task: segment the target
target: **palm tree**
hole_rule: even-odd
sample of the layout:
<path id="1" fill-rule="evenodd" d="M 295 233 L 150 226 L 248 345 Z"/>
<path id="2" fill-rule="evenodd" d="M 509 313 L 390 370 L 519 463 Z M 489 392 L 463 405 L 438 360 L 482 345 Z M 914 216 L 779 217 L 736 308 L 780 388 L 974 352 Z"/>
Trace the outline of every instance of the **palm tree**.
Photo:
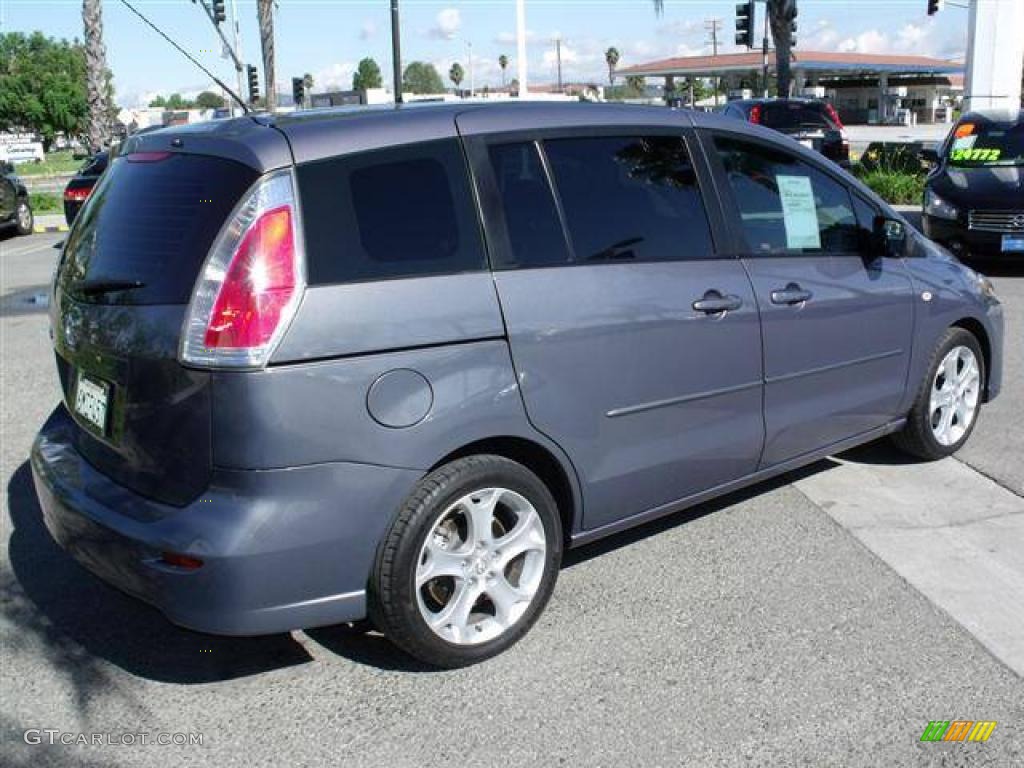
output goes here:
<path id="1" fill-rule="evenodd" d="M 464 78 L 464 71 L 462 66 L 457 61 L 451 65 L 449 72 L 449 77 L 455 86 L 457 92 L 460 85 Z"/>
<path id="2" fill-rule="evenodd" d="M 272 111 L 276 106 L 276 86 L 273 18 L 273 0 L 257 0 L 258 21 L 260 33 L 266 92 L 266 105 L 268 110 Z"/>
<path id="3" fill-rule="evenodd" d="M 767 0 L 767 9 L 769 24 L 775 49 L 778 96 L 785 97 L 789 95 L 791 79 L 792 24 L 797 15 L 797 5 L 796 0 Z"/>
<path id="4" fill-rule="evenodd" d="M 504 87 L 506 83 L 506 71 L 509 61 L 508 57 L 504 54 L 501 54 L 498 59 L 499 66 L 501 70 L 502 76 L 502 86 Z"/>
<path id="5" fill-rule="evenodd" d="M 605 53 L 605 59 L 608 67 L 610 84 L 613 83 L 613 79 L 614 71 L 620 59 L 620 54 L 616 47 L 609 47 Z M 656 6 L 659 5 L 656 1 Z"/>
<path id="6" fill-rule="evenodd" d="M 87 138 L 90 150 L 95 152 L 101 149 L 107 138 L 109 124 L 106 100 L 105 75 L 106 71 L 105 48 L 103 41 L 103 32 L 101 0 L 84 0 L 82 9 L 85 43 L 88 112 L 87 121 Z"/>

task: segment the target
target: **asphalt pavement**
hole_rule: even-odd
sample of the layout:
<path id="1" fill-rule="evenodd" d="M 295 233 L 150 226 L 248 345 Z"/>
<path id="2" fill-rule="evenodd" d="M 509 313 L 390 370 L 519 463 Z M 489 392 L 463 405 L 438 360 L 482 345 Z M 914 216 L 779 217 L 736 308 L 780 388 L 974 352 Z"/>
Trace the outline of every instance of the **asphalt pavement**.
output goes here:
<path id="1" fill-rule="evenodd" d="M 373 633 L 331 628 L 260 638 L 216 638 L 176 629 L 153 610 L 101 584 L 59 550 L 42 527 L 26 461 L 32 435 L 59 398 L 45 315 L 45 291 L 59 234 L 0 240 L 0 473 L 7 487 L 6 514 L 0 516 L 0 737 L 4 766 L 267 765 L 405 766 L 449 763 L 467 766 L 566 765 L 1024 765 L 1024 684 L 1014 666 L 1013 623 L 1008 641 L 992 623 L 992 613 L 1024 616 L 1014 574 L 1021 567 L 1015 529 L 971 531 L 969 547 L 956 546 L 957 532 L 987 517 L 1017 521 L 1024 488 L 1024 382 L 1024 268 L 998 270 L 994 279 L 1008 314 L 1006 383 L 1002 397 L 986 409 L 961 459 L 933 465 L 905 463 L 883 445 L 871 446 L 571 553 L 547 611 L 526 639 L 499 659 L 450 673 L 425 669 Z M 970 557 L 1001 572 L 977 618 L 958 592 L 959 571 L 944 577 L 925 567 L 940 535 L 973 576 Z M 920 742 L 929 720 L 997 720 L 995 731 L 985 744 Z M 71 734 L 135 735 L 133 744 L 69 744 L 25 743 L 28 728 Z M 141 734 L 201 733 L 203 745 L 142 745 Z"/>

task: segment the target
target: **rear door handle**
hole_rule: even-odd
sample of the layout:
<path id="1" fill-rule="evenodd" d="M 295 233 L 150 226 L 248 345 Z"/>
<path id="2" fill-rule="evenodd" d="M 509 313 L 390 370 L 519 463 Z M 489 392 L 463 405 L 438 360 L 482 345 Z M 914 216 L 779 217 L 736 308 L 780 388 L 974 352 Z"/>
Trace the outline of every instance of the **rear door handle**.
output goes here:
<path id="1" fill-rule="evenodd" d="M 737 296 L 729 294 L 724 295 L 715 290 L 710 290 L 705 293 L 703 298 L 693 302 L 692 307 L 695 311 L 702 312 L 709 314 L 718 314 L 739 309 L 742 305 L 742 299 Z"/>
<path id="2" fill-rule="evenodd" d="M 813 295 L 811 291 L 803 289 L 796 283 L 789 283 L 784 289 L 771 291 L 771 303 L 779 305 L 793 305 L 803 303 L 811 299 Z"/>

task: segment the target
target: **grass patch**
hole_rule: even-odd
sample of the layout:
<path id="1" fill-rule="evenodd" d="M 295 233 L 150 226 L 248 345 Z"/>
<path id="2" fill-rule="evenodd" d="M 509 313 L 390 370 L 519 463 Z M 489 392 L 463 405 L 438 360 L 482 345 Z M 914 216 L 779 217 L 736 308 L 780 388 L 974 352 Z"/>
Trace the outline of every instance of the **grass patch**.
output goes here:
<path id="1" fill-rule="evenodd" d="M 878 169 L 872 170 L 864 170 L 862 166 L 854 166 L 853 171 L 860 180 L 891 205 L 910 204 L 920 203 L 924 192 L 925 175 L 921 173 L 914 173 L 903 171 Z"/>
<path id="2" fill-rule="evenodd" d="M 44 161 L 40 163 L 27 162 L 15 165 L 18 176 L 28 177 L 67 174 L 73 174 L 85 163 L 83 158 L 75 159 L 72 149 L 48 153 Z"/>
<path id="3" fill-rule="evenodd" d="M 30 194 L 30 205 L 34 213 L 48 213 L 63 212 L 61 197 L 51 193 L 39 192 L 34 192 Z"/>

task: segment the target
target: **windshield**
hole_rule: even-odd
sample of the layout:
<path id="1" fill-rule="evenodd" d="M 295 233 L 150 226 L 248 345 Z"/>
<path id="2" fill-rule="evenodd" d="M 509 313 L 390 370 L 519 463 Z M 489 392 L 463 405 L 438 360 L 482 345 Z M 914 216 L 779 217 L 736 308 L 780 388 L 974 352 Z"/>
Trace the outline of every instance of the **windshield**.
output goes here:
<path id="1" fill-rule="evenodd" d="M 956 127 L 952 141 L 949 145 L 948 158 L 951 165 L 962 166 L 1024 165 L 1024 123 L 977 123 L 965 122 Z"/>

